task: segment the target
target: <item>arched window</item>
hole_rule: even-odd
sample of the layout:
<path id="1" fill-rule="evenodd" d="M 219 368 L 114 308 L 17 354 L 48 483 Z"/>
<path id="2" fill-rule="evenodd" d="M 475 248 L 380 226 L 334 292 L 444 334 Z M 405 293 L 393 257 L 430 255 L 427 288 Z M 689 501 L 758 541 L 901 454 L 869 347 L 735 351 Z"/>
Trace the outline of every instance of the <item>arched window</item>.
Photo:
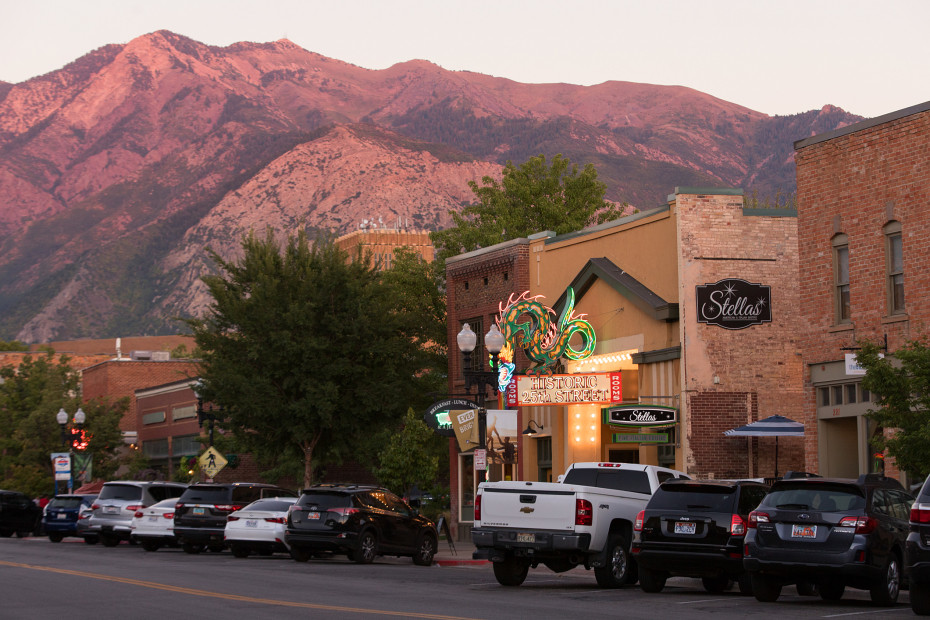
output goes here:
<path id="1" fill-rule="evenodd" d="M 835 324 L 851 323 L 850 289 L 849 282 L 849 256 L 848 237 L 844 234 L 837 234 L 832 240 L 834 264 L 834 296 Z"/>
<path id="2" fill-rule="evenodd" d="M 897 221 L 892 221 L 884 226 L 886 263 L 886 293 L 888 314 L 892 315 L 905 313 L 903 263 L 903 246 L 901 228 L 901 223 Z"/>

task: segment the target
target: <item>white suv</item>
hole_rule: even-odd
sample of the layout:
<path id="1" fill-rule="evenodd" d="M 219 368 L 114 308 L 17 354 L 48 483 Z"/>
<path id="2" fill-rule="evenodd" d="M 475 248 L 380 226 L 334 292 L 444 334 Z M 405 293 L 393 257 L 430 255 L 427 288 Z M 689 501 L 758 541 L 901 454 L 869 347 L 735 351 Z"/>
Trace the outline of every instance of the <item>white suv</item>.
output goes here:
<path id="1" fill-rule="evenodd" d="M 92 507 L 93 512 L 88 527 L 80 533 L 86 542 L 92 544 L 98 541 L 109 547 L 116 546 L 121 541 L 130 539 L 131 523 L 136 511 L 166 499 L 179 497 L 187 487 L 185 484 L 170 482 L 113 481 L 105 483 Z"/>

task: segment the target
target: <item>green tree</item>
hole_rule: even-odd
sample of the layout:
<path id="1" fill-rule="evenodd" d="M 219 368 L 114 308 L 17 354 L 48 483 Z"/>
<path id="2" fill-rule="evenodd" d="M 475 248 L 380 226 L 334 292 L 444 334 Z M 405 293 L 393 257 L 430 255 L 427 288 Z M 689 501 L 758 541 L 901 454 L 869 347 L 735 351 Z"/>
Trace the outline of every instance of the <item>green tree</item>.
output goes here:
<path id="1" fill-rule="evenodd" d="M 923 337 L 906 343 L 891 355 L 883 358 L 879 356 L 881 349 L 877 344 L 870 342 L 860 342 L 861 348 L 857 355 L 857 361 L 867 370 L 862 385 L 875 395 L 880 408 L 869 411 L 869 417 L 880 427 L 888 432 L 876 436 L 873 441 L 877 449 L 887 450 L 889 455 L 894 457 L 899 468 L 922 479 L 930 472 L 930 350 L 927 338 Z"/>
<path id="2" fill-rule="evenodd" d="M 5 341 L 0 338 L 0 351 L 18 351 L 16 352 L 29 351 L 29 346 L 21 342 L 15 340 L 11 341 Z"/>
<path id="3" fill-rule="evenodd" d="M 57 413 L 62 407 L 72 416 L 81 406 L 87 415 L 83 437 L 86 444 L 79 449 L 92 454 L 93 474 L 97 477 L 107 477 L 116 471 L 118 464 L 117 455 L 122 445 L 119 421 L 128 404 L 127 399 L 114 403 L 103 401 L 83 402 L 77 397 L 78 377 L 71 367 L 67 356 L 56 357 L 50 348 L 36 356 L 26 355 L 18 367 L 10 365 L 0 368 L 0 473 L 0 488 L 15 488 L 34 495 L 51 493 L 54 487 L 53 470 L 50 454 L 69 450 L 62 445 L 60 429 L 56 420 Z"/>
<path id="4" fill-rule="evenodd" d="M 424 491 L 435 485 L 440 466 L 441 454 L 447 450 L 447 444 L 428 427 L 412 409 L 408 409 L 401 432 L 394 435 L 387 446 L 380 454 L 380 467 L 374 472 L 382 485 L 400 495 L 406 495 L 415 485 Z"/>
<path id="5" fill-rule="evenodd" d="M 442 263 L 448 257 L 535 233 L 549 230 L 562 234 L 580 230 L 590 225 L 616 219 L 622 215 L 622 209 L 604 199 L 606 185 L 599 181 L 593 164 L 587 164 L 579 172 L 578 165 L 557 154 L 549 165 L 544 154 L 530 159 L 518 167 L 509 161 L 503 170 L 501 181 L 485 176 L 480 186 L 474 181 L 468 182 L 479 203 L 463 208 L 461 212 L 451 211 L 454 227 L 430 234 L 437 253 L 437 259 Z"/>
<path id="6" fill-rule="evenodd" d="M 218 426 L 231 432 L 240 450 L 248 451 L 269 467 L 268 476 L 299 475 L 307 486 L 314 482 L 314 468 L 357 456 L 359 449 L 376 430 L 395 426 L 408 406 L 415 403 L 432 378 L 424 379 L 422 348 L 407 333 L 411 323 L 402 307 L 395 307 L 391 286 L 387 285 L 368 255 L 359 254 L 352 260 L 327 237 L 310 244 L 303 229 L 282 245 L 270 229 L 262 240 L 252 232 L 243 239 L 242 258 L 232 263 L 209 251 L 221 272 L 203 278 L 214 301 L 205 318 L 186 320 L 202 353 L 201 373 L 205 400 L 220 406 Z"/>

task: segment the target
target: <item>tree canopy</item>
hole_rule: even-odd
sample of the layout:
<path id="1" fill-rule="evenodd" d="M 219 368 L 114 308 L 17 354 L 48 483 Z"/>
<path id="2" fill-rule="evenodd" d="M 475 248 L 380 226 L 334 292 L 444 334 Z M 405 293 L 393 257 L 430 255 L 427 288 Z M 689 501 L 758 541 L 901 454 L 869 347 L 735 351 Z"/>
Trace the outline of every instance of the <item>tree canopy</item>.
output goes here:
<path id="1" fill-rule="evenodd" d="M 32 495 L 51 494 L 54 487 L 51 453 L 69 452 L 69 446 L 62 445 L 60 429 L 55 417 L 62 407 L 72 416 L 80 406 L 86 413 L 83 441 L 74 452 L 79 455 L 90 454 L 92 458 L 92 473 L 95 478 L 108 478 L 114 474 L 119 464 L 116 455 L 123 445 L 119 425 L 120 420 L 128 405 L 126 398 L 114 403 L 103 401 L 82 402 L 77 395 L 78 377 L 71 367 L 67 356 L 57 356 L 49 349 L 35 356 L 27 355 L 19 365 L 0 368 L 0 488 L 12 488 Z"/>
<path id="2" fill-rule="evenodd" d="M 468 182 L 478 202 L 457 212 L 452 210 L 454 226 L 448 229 L 432 233 L 431 238 L 437 251 L 437 260 L 443 262 L 448 257 L 535 233 L 550 230 L 560 234 L 576 231 L 597 223 L 601 223 L 622 216 L 622 210 L 604 199 L 606 185 L 599 181 L 593 164 L 587 164 L 581 170 L 567 158 L 557 155 L 548 164 L 545 155 L 539 155 L 518 166 L 509 161 L 504 168 L 500 182 L 489 176 L 484 177 L 481 185 L 474 181 Z"/>
<path id="3" fill-rule="evenodd" d="M 415 486 L 424 491 L 436 485 L 442 454 L 448 450 L 448 442 L 432 432 L 413 409 L 409 409 L 404 419 L 402 431 L 392 436 L 388 444 L 380 454 L 380 466 L 375 472 L 381 484 L 400 495 L 406 495 Z"/>
<path id="4" fill-rule="evenodd" d="M 880 346 L 871 342 L 862 342 L 856 360 L 867 370 L 862 385 L 876 396 L 880 408 L 870 411 L 869 416 L 877 425 L 886 431 L 873 439 L 876 448 L 882 450 L 887 449 L 889 455 L 895 458 L 898 468 L 922 479 L 930 472 L 930 349 L 925 337 L 910 341 L 887 357 L 880 357 Z"/>
<path id="5" fill-rule="evenodd" d="M 430 363 L 436 351 L 426 347 L 427 299 L 399 298 L 397 291 L 408 278 L 400 274 L 384 275 L 372 265 L 370 253 L 350 257 L 327 237 L 309 243 L 305 230 L 281 244 L 270 229 L 262 239 L 251 233 L 243 239 L 243 257 L 234 263 L 210 252 L 221 273 L 202 278 L 214 300 L 205 318 L 188 320 L 201 353 L 205 399 L 221 408 L 217 426 L 231 432 L 244 450 L 249 450 L 269 467 L 269 475 L 295 474 L 300 467 L 305 486 L 314 482 L 314 468 L 340 462 L 371 449 L 372 437 L 390 434 L 409 406 L 422 406 L 424 394 L 438 383 Z M 411 268 L 426 268 L 412 260 L 400 261 Z"/>

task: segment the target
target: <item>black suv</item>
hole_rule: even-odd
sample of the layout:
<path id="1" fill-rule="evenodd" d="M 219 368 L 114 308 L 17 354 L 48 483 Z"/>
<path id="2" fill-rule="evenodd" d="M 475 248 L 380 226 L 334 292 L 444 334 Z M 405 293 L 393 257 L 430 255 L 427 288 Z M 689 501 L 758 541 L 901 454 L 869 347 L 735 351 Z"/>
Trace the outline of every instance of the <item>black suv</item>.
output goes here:
<path id="1" fill-rule="evenodd" d="M 750 573 L 754 596 L 760 601 L 776 601 L 784 584 L 812 582 L 824 600 L 840 600 L 846 587 L 869 590 L 873 603 L 887 606 L 896 603 L 902 583 L 902 568 L 910 507 L 914 500 L 897 481 L 877 474 L 865 474 L 856 479 L 827 478 L 785 479 L 775 482 L 760 506 L 750 514 L 745 544 L 744 567 Z"/>
<path id="2" fill-rule="evenodd" d="M 211 483 L 193 484 L 187 488 L 179 498 L 176 506 L 174 518 L 174 533 L 185 552 L 195 554 L 208 547 L 211 551 L 221 551 L 225 548 L 224 533 L 228 515 L 263 497 L 297 497 L 295 492 L 270 484 L 242 482 L 234 483 Z"/>
<path id="3" fill-rule="evenodd" d="M 909 572 L 910 582 L 910 598 L 912 610 L 918 615 L 930 615 L 930 477 L 929 475 L 919 493 L 916 502 L 912 505 L 910 513 L 910 530 L 906 543 L 906 565 Z"/>
<path id="4" fill-rule="evenodd" d="M 8 537 L 15 533 L 20 537 L 26 537 L 36 532 L 39 528 L 43 510 L 21 492 L 5 490 L 0 490 L 0 536 Z"/>
<path id="5" fill-rule="evenodd" d="M 431 565 L 438 546 L 438 537 L 434 524 L 388 490 L 376 486 L 348 484 L 322 484 L 305 489 L 297 502 L 289 511 L 286 534 L 286 541 L 291 548 L 291 555 L 296 561 L 305 562 L 314 554 L 325 552 L 345 553 L 352 560 L 358 563 L 371 563 L 377 555 L 411 556 L 416 565 Z"/>
<path id="6" fill-rule="evenodd" d="M 742 564 L 743 539 L 750 512 L 758 506 L 770 488 L 759 481 L 672 480 L 662 484 L 636 518 L 631 552 L 638 563 L 640 587 L 646 592 L 660 592 L 669 576 L 700 577 L 707 592 L 721 592 L 729 588 L 731 581 L 738 581 L 741 592 L 750 593 L 750 585 Z"/>

